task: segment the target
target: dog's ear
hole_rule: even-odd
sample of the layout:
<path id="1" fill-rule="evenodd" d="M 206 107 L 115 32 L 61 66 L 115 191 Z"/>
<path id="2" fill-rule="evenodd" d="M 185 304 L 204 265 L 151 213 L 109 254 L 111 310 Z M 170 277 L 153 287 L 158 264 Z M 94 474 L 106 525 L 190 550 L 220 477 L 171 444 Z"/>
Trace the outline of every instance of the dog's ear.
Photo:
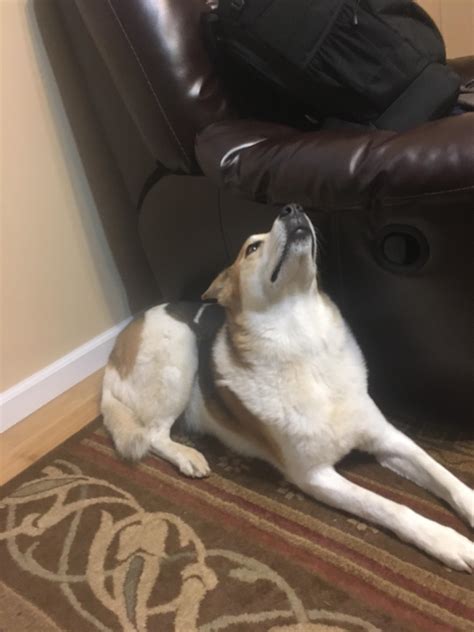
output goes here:
<path id="1" fill-rule="evenodd" d="M 232 281 L 231 268 L 227 268 L 220 273 L 205 292 L 201 296 L 202 300 L 207 300 L 211 299 L 215 300 L 220 304 L 224 306 L 229 304 L 233 292 Z"/>

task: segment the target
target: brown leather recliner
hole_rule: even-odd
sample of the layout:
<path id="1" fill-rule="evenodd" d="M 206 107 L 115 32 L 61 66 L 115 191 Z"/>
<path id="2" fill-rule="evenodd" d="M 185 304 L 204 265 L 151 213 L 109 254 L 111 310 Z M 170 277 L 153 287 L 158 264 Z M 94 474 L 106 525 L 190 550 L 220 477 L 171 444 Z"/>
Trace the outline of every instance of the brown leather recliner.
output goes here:
<path id="1" fill-rule="evenodd" d="M 474 113 L 446 118 L 400 134 L 384 131 L 338 131 L 302 132 L 287 126 L 239 118 L 223 91 L 203 44 L 200 19 L 206 10 L 206 0 L 59 0 L 57 4 L 85 75 L 92 98 L 136 212 L 143 245 L 164 299 L 197 298 L 217 271 L 232 259 L 245 236 L 268 229 L 275 215 L 275 205 L 294 200 L 304 205 L 319 230 L 322 280 L 352 326 L 367 358 L 372 393 L 387 414 L 421 423 L 426 421 L 468 425 L 473 411 L 473 309 Z M 474 57 L 451 62 L 466 82 L 474 77 Z"/>

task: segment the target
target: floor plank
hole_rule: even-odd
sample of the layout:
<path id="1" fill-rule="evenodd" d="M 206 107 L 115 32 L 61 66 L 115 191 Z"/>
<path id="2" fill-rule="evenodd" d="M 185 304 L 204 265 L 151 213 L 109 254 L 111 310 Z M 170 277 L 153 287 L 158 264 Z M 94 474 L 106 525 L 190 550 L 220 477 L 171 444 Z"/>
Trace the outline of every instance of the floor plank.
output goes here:
<path id="1" fill-rule="evenodd" d="M 0 435 L 0 485 L 3 485 L 82 428 L 99 415 L 100 394 L 103 370 L 100 370 L 73 387 Z"/>

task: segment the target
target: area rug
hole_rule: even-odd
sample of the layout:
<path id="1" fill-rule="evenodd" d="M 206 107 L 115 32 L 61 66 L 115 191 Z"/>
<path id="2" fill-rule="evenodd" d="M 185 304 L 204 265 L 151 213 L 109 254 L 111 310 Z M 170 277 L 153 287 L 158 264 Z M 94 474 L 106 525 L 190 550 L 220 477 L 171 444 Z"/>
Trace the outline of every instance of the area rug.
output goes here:
<path id="1" fill-rule="evenodd" d="M 282 480 L 280 475 L 260 462 L 239 458 L 212 440 L 179 438 L 206 452 L 213 474 L 205 480 L 186 479 L 168 464 L 152 456 L 135 466 L 118 459 L 98 420 L 84 432 L 76 436 L 3 488 L 0 510 L 1 568 L 0 625 L 1 632 L 100 631 L 260 632 L 427 631 L 473 630 L 474 600 L 472 576 L 450 570 L 386 532 L 310 500 Z M 347 459 L 339 469 L 355 482 L 402 503 L 469 536 L 469 531 L 447 506 L 368 459 L 359 457 Z M 448 441 L 431 437 L 420 440 L 424 447 L 471 486 L 474 482 L 474 446 L 472 441 Z"/>

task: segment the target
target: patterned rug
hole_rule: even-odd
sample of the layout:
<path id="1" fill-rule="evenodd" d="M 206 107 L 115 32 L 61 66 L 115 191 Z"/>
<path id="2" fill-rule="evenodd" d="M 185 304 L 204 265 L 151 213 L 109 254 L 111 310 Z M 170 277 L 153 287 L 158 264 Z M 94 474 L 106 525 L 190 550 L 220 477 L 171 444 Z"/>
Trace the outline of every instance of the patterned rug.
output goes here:
<path id="1" fill-rule="evenodd" d="M 275 471 L 261 463 L 236 457 L 216 442 L 201 438 L 186 441 L 204 451 L 214 472 L 207 480 L 192 480 L 182 477 L 168 464 L 152 456 L 136 467 L 118 459 L 98 421 L 4 487 L 0 509 L 1 567 L 0 628 L 3 632 L 96 631 L 230 631 L 315 632 L 424 630 L 428 631 L 473 630 L 474 598 L 472 577 L 446 568 L 386 532 L 310 500 L 284 482 Z M 362 457 L 352 457 L 339 467 L 350 479 L 469 535 L 468 529 L 446 506 L 406 481 Z M 438 459 L 469 484 L 474 484 L 474 442 L 423 438 L 420 442 Z"/>

